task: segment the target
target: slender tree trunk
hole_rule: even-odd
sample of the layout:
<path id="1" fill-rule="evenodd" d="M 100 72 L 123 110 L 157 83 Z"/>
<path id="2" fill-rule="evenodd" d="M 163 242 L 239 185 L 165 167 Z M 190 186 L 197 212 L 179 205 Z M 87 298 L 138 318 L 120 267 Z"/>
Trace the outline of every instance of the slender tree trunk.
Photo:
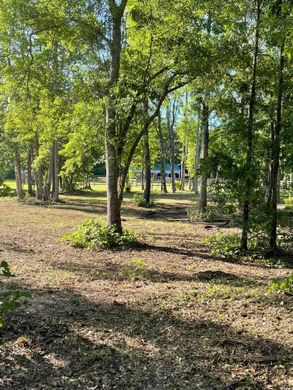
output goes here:
<path id="1" fill-rule="evenodd" d="M 52 200 L 56 202 L 59 201 L 59 159 L 58 142 L 59 141 L 55 140 L 53 142 L 53 147 L 52 151 L 53 157 L 52 155 L 53 163 L 53 170 L 52 185 L 53 183 L 52 190 Z"/>
<path id="2" fill-rule="evenodd" d="M 203 102 L 202 115 L 202 120 L 203 140 L 202 157 L 204 162 L 206 162 L 208 158 L 209 146 L 209 107 L 204 103 Z M 207 206 L 207 189 L 208 173 L 206 169 L 205 169 L 201 177 L 200 195 L 199 202 L 199 211 L 201 215 L 206 210 Z"/>
<path id="3" fill-rule="evenodd" d="M 20 200 L 24 199 L 25 195 L 22 184 L 22 177 L 21 166 L 21 162 L 18 150 L 16 150 L 15 153 L 14 161 L 15 173 L 16 182 L 17 198 Z"/>
<path id="4" fill-rule="evenodd" d="M 144 138 L 145 156 L 145 181 L 144 198 L 147 205 L 150 203 L 151 191 L 151 167 L 150 154 L 149 135 L 149 130 L 147 127 Z"/>
<path id="5" fill-rule="evenodd" d="M 185 129 L 183 146 L 182 150 L 181 163 L 181 177 L 180 188 L 183 192 L 185 189 L 185 176 L 186 164 L 186 160 L 188 152 L 188 145 L 187 145 L 189 124 L 188 107 L 188 98 L 189 100 L 188 92 L 186 92 L 185 99 Z"/>
<path id="6" fill-rule="evenodd" d="M 165 193 L 167 193 L 166 175 L 165 162 L 165 151 L 164 140 L 162 131 L 161 120 L 161 116 L 159 111 L 158 120 L 158 128 L 160 147 L 160 173 L 161 187 L 161 191 Z"/>
<path id="7" fill-rule="evenodd" d="M 280 176 L 280 137 L 282 126 L 282 112 L 283 90 L 283 75 L 285 59 L 283 52 L 284 52 L 284 42 L 283 42 L 280 49 L 280 57 L 279 72 L 278 89 L 277 108 L 275 129 L 274 134 L 274 138 L 272 146 L 272 165 L 271 172 L 272 170 L 271 181 L 271 197 L 272 217 L 270 233 L 270 250 L 275 256 L 277 252 L 277 207 L 279 190 Z"/>
<path id="8" fill-rule="evenodd" d="M 251 90 L 251 94 L 249 104 L 249 114 L 248 119 L 247 130 L 246 163 L 246 172 L 245 189 L 246 187 L 245 196 L 245 200 L 243 206 L 243 224 L 242 228 L 241 249 L 242 253 L 246 255 L 248 248 L 248 235 L 249 229 L 250 207 L 250 203 L 252 187 L 253 183 L 251 177 L 252 172 L 253 152 L 253 143 L 254 133 L 253 135 L 254 116 L 256 97 L 256 86 L 257 70 L 259 47 L 259 32 L 261 9 L 261 0 L 257 0 L 256 30 L 255 31 L 255 46 L 253 62 L 252 86 Z"/>
<path id="9" fill-rule="evenodd" d="M 44 201 L 48 201 L 51 200 L 51 192 L 53 175 L 54 167 L 54 149 L 52 144 L 50 155 L 50 158 L 48 170 L 47 175 L 46 182 L 44 186 L 43 193 L 43 199 Z"/>
<path id="10" fill-rule="evenodd" d="M 182 152 L 181 167 L 181 179 L 180 188 L 183 192 L 185 189 L 185 178 L 186 160 L 186 148 L 184 144 Z"/>
<path id="11" fill-rule="evenodd" d="M 274 172 L 273 173 L 274 166 L 273 168 L 274 155 L 275 135 L 275 124 L 272 120 L 271 125 L 271 140 L 270 159 L 268 170 L 267 180 L 266 189 L 266 201 L 268 206 L 270 206 L 272 201 L 272 187 Z"/>
<path id="12" fill-rule="evenodd" d="M 31 197 L 32 196 L 34 195 L 33 186 L 32 166 L 33 154 L 32 148 L 33 147 L 29 146 L 27 163 L 28 181 L 28 193 Z"/>
<path id="13" fill-rule="evenodd" d="M 196 140 L 195 159 L 195 165 L 194 170 L 195 168 L 194 185 L 194 189 L 195 195 L 198 195 L 198 172 L 200 165 L 200 161 L 201 141 L 202 132 L 201 115 L 201 104 L 199 104 L 198 121 L 197 133 Z"/>
<path id="14" fill-rule="evenodd" d="M 121 202 L 119 197 L 118 186 L 120 167 L 120 160 L 117 143 L 118 127 L 116 124 L 116 96 L 115 87 L 119 79 L 120 71 L 121 54 L 122 44 L 122 19 L 127 2 L 126 0 L 122 0 L 121 4 L 117 5 L 114 1 L 109 1 L 110 9 L 112 20 L 112 36 L 110 46 L 111 57 L 110 60 L 110 77 L 108 89 L 106 108 L 105 146 L 106 152 L 106 164 L 107 186 L 107 226 L 115 226 L 117 232 L 122 233 L 121 210 Z"/>
<path id="15" fill-rule="evenodd" d="M 177 192 L 176 191 L 175 176 L 175 153 L 174 134 L 174 130 L 176 111 L 176 102 L 174 101 L 171 108 L 169 103 L 167 109 L 167 124 L 168 128 L 169 148 L 169 153 L 171 180 L 171 188 L 173 193 Z"/>
<path id="16" fill-rule="evenodd" d="M 41 168 L 37 168 L 36 173 L 36 199 L 40 201 L 43 200 L 43 173 Z"/>

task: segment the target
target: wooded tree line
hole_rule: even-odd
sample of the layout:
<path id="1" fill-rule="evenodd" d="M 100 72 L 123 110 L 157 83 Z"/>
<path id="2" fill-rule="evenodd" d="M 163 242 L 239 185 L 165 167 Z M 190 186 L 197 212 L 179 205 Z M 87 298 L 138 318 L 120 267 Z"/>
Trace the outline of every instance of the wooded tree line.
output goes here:
<path id="1" fill-rule="evenodd" d="M 207 211 L 208 180 L 210 176 L 220 178 L 221 189 L 243 214 L 241 252 L 247 253 L 250 230 L 257 217 L 266 233 L 273 253 L 277 252 L 277 206 L 280 175 L 293 173 L 292 100 L 292 3 L 288 0 L 241 0 L 236 2 L 219 0 L 146 1 L 134 0 L 2 0 L 0 7 L 0 120 L 1 154 L 0 173 L 2 178 L 14 165 L 18 199 L 25 197 L 20 173 L 26 168 L 28 179 L 28 193 L 40 201 L 59 200 L 59 190 L 74 190 L 81 181 L 87 183 L 96 161 L 105 161 L 107 174 L 107 223 L 122 233 L 121 206 L 131 166 L 142 166 L 144 171 L 146 203 L 150 202 L 151 166 L 160 161 L 162 191 L 167 192 L 165 165 L 168 160 L 171 167 L 171 190 L 176 191 L 174 167 L 180 161 L 183 179 L 186 167 L 189 173 L 191 190 L 199 194 L 199 213 Z M 181 179 L 180 189 L 185 190 L 185 181 Z"/>

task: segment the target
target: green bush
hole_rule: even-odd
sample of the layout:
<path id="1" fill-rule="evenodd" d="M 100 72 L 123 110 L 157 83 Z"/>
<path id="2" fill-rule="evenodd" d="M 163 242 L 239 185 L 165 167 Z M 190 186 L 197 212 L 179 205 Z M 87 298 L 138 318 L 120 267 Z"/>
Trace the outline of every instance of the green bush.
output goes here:
<path id="1" fill-rule="evenodd" d="M 283 293 L 291 295 L 293 295 L 293 274 L 291 274 L 291 275 L 284 279 L 280 281 L 273 281 L 270 286 L 270 290 L 279 293 Z"/>
<path id="2" fill-rule="evenodd" d="M 0 183 L 0 197 L 11 197 L 16 196 L 16 191 L 10 188 L 10 187 L 3 183 Z"/>
<path id="3" fill-rule="evenodd" d="M 201 213 L 199 210 L 199 205 L 197 201 L 193 202 L 191 206 L 190 206 L 186 209 L 189 221 L 191 222 L 204 221 L 208 222 L 220 220 L 223 218 L 223 214 L 221 210 L 217 207 L 215 203 L 211 202 L 209 202 L 207 210 Z"/>
<path id="4" fill-rule="evenodd" d="M 139 259 L 136 259 L 132 260 L 132 264 L 129 266 L 123 271 L 122 272 L 122 276 L 128 279 L 132 279 L 139 280 L 143 279 L 147 277 L 148 271 L 146 263 L 143 260 Z"/>
<path id="5" fill-rule="evenodd" d="M 228 259 L 233 261 L 237 261 L 240 255 L 240 248 L 241 238 L 239 234 L 219 234 L 205 239 L 205 241 L 211 249 L 211 253 L 214 257 L 219 255 L 224 256 Z"/>
<path id="6" fill-rule="evenodd" d="M 83 248 L 91 250 L 104 249 L 110 249 L 128 247 L 135 245 L 138 241 L 137 236 L 127 230 L 123 230 L 123 233 L 121 234 L 117 232 L 114 226 L 106 227 L 103 225 L 97 220 L 88 220 L 81 224 L 75 232 L 71 234 L 64 236 L 62 240 L 70 242 L 73 247 L 79 248 Z"/>
<path id="7" fill-rule="evenodd" d="M 290 210 L 293 209 L 293 197 L 288 197 L 290 198 L 287 198 L 283 201 L 285 201 L 285 208 Z"/>
<path id="8" fill-rule="evenodd" d="M 181 189 L 181 180 L 179 179 L 175 179 L 175 185 L 176 191 L 180 191 Z"/>
<path id="9" fill-rule="evenodd" d="M 136 206 L 141 207 L 152 207 L 154 204 L 152 197 L 150 203 L 146 203 L 143 193 L 135 193 L 133 197 L 133 200 Z"/>
<path id="10" fill-rule="evenodd" d="M 0 328 L 3 328 L 5 325 L 5 318 L 7 314 L 13 311 L 21 305 L 21 298 L 30 298 L 31 294 L 25 291 L 17 289 L 9 289 L 9 290 L 1 292 L 0 299 Z M 15 277 L 11 272 L 7 262 L 3 260 L 0 264 L 0 276 L 7 278 Z"/>

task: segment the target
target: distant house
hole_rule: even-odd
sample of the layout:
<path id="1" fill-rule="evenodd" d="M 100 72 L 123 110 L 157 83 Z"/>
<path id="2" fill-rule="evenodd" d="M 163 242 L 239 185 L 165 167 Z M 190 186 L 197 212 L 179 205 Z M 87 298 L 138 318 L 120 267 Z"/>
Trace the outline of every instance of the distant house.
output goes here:
<path id="1" fill-rule="evenodd" d="M 158 179 L 160 178 L 161 174 L 161 166 L 159 163 L 152 167 L 151 171 L 153 178 Z M 181 172 L 180 165 L 175 164 L 175 169 L 174 171 L 176 180 L 181 178 Z M 166 163 L 165 166 L 166 177 L 171 177 L 171 168 L 170 163 Z M 141 177 L 142 175 L 142 169 L 132 169 L 131 172 Z"/>

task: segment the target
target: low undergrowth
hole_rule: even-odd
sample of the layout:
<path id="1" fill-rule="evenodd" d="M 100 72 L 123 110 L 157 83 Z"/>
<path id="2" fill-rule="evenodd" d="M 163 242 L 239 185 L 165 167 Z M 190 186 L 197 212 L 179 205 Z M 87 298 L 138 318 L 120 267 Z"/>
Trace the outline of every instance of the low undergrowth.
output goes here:
<path id="1" fill-rule="evenodd" d="M 7 185 L 3 183 L 0 183 L 0 197 L 11 197 L 16 196 L 16 191 L 11 188 Z"/>
<path id="2" fill-rule="evenodd" d="M 153 207 L 154 205 L 154 200 L 151 198 L 150 202 L 148 204 L 146 201 L 143 194 L 141 193 L 135 193 L 133 197 L 134 204 L 139 207 Z"/>
<path id="3" fill-rule="evenodd" d="M 0 329 L 4 327 L 6 323 L 5 319 L 7 315 L 16 309 L 21 305 L 22 298 L 31 298 L 31 293 L 18 289 L 9 289 L 5 290 L 0 289 Z M 11 278 L 15 276 L 11 272 L 8 263 L 5 261 L 0 262 L 0 276 L 6 278 Z"/>
<path id="4" fill-rule="evenodd" d="M 204 241 L 209 247 L 213 256 L 223 256 L 231 261 L 238 261 L 242 254 L 240 249 L 241 245 L 241 237 L 240 233 L 226 234 L 221 233 L 205 239 Z M 271 256 L 268 237 L 264 232 L 261 231 L 251 232 L 248 242 L 248 257 L 254 260 L 260 260 L 269 259 Z M 279 254 L 286 257 L 286 254 L 292 253 L 293 247 L 293 238 L 291 229 L 287 228 L 288 229 L 281 229 L 278 233 L 278 242 Z"/>
<path id="5" fill-rule="evenodd" d="M 271 292 L 284 293 L 289 295 L 293 295 L 293 274 L 291 274 L 291 275 L 284 279 L 280 281 L 276 280 L 271 283 L 270 288 Z"/>
<path id="6" fill-rule="evenodd" d="M 288 197 L 290 198 L 287 198 L 283 201 L 285 201 L 285 208 L 289 210 L 293 210 L 293 197 Z"/>
<path id="7" fill-rule="evenodd" d="M 239 234 L 235 233 L 236 234 L 218 234 L 214 236 L 206 238 L 204 242 L 210 247 L 212 256 L 219 256 L 217 255 L 223 256 L 228 259 L 232 261 L 237 261 L 240 255 L 240 245 L 241 239 Z"/>
<path id="8" fill-rule="evenodd" d="M 135 234 L 124 229 L 122 233 L 117 232 L 116 228 L 114 226 L 106 227 L 98 220 L 96 219 L 94 220 L 87 220 L 80 225 L 75 232 L 65 236 L 61 239 L 64 241 L 68 241 L 73 247 L 78 248 L 93 250 L 106 249 L 111 249 L 124 248 L 134 246 L 138 243 L 138 238 Z"/>
<path id="9" fill-rule="evenodd" d="M 131 263 L 126 269 L 121 272 L 121 276 L 127 279 L 140 280 L 145 279 L 148 275 L 149 271 L 146 263 L 141 259 L 133 259 Z"/>

